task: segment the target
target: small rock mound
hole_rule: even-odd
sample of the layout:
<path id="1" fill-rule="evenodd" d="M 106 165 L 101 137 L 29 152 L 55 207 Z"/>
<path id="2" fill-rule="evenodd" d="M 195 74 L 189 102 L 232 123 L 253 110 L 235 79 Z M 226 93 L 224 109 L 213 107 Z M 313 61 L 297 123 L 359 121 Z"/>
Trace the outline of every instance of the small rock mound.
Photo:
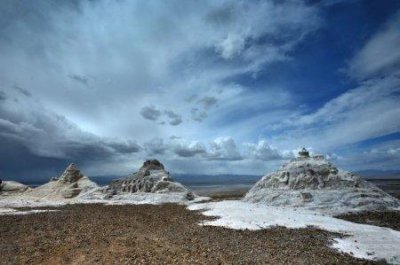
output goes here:
<path id="1" fill-rule="evenodd" d="M 30 191 L 29 195 L 34 197 L 54 199 L 70 199 L 76 197 L 81 194 L 94 189 L 98 188 L 97 184 L 93 182 L 87 177 L 82 174 L 75 164 L 72 163 L 68 166 L 60 177 L 52 178 L 49 182 Z"/>
<path id="2" fill-rule="evenodd" d="M 4 195 L 11 194 L 20 193 L 24 192 L 30 188 L 28 186 L 18 182 L 14 181 L 2 181 L 0 184 L 0 194 Z"/>
<path id="3" fill-rule="evenodd" d="M 162 163 L 155 159 L 145 161 L 139 171 L 127 177 L 115 180 L 112 181 L 107 188 L 106 191 L 109 195 L 112 195 L 124 193 L 134 193 L 138 192 L 155 193 L 186 193 L 187 199 L 193 199 L 194 197 L 193 193 L 187 188 L 181 184 L 174 181 L 170 175 L 165 169 Z"/>
<path id="4" fill-rule="evenodd" d="M 396 207 L 400 207 L 400 201 L 386 193 L 372 184 L 362 179 L 358 176 L 352 173 L 338 169 L 321 155 L 312 156 L 304 149 L 299 153 L 299 157 L 284 165 L 277 171 L 265 176 L 252 187 L 243 200 L 251 202 L 260 203 L 276 206 L 286 206 L 303 207 L 311 209 L 319 209 L 323 211 L 339 213 L 350 211 L 375 210 L 381 210 Z"/>

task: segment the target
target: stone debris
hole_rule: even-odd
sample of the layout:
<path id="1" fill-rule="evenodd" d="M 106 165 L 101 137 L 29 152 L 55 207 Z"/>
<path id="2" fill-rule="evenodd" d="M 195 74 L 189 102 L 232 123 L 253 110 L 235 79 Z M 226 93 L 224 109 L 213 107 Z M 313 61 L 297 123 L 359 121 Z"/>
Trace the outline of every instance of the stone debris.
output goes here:
<path id="1" fill-rule="evenodd" d="M 145 161 L 139 171 L 127 177 L 115 180 L 114 179 L 104 191 L 110 196 L 123 193 L 135 193 L 139 192 L 152 193 L 186 193 L 186 197 L 190 200 L 194 199 L 194 195 L 188 188 L 177 182 L 175 182 L 169 173 L 159 161 L 154 159 Z"/>
<path id="2" fill-rule="evenodd" d="M 265 176 L 253 186 L 243 199 L 245 201 L 275 206 L 290 206 L 321 210 L 327 212 L 333 212 L 340 213 L 349 211 L 382 210 L 394 207 L 400 207 L 400 201 L 386 193 L 372 184 L 362 179 L 353 173 L 341 170 L 325 159 L 322 155 L 310 156 L 307 150 L 303 148 L 299 153 L 299 156 L 288 163 L 283 165 L 279 170 Z"/>

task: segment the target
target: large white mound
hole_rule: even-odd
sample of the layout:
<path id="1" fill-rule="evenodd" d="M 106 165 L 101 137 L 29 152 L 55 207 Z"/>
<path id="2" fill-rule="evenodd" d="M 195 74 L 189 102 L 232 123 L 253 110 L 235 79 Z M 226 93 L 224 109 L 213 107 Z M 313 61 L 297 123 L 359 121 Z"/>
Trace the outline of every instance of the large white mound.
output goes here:
<path id="1" fill-rule="evenodd" d="M 24 195 L 37 198 L 44 199 L 51 199 L 55 200 L 60 199 L 70 199 L 78 196 L 79 195 L 98 188 L 98 185 L 82 174 L 78 168 L 74 164 L 70 164 L 67 168 L 62 175 L 58 178 L 53 179 L 49 182 L 43 185 L 31 190 L 26 192 Z"/>
<path id="2" fill-rule="evenodd" d="M 333 214 L 351 211 L 380 210 L 399 207 L 400 201 L 386 193 L 372 184 L 349 172 L 341 170 L 337 168 L 321 156 L 309 157 L 305 150 L 304 150 L 300 157 L 295 159 L 284 165 L 277 171 L 265 176 L 259 181 L 255 185 L 246 195 L 243 200 L 248 202 L 261 203 L 273 206 L 280 206 L 303 207 L 309 209 L 314 209 Z"/>
<path id="3" fill-rule="evenodd" d="M 183 194 L 189 200 L 194 199 L 195 195 L 185 186 L 173 180 L 168 171 L 165 171 L 164 166 L 157 160 L 147 160 L 139 170 L 139 171 L 125 178 L 119 179 L 112 181 L 106 190 L 110 197 L 111 196 L 119 195 L 129 193 L 147 193 L 170 194 Z"/>

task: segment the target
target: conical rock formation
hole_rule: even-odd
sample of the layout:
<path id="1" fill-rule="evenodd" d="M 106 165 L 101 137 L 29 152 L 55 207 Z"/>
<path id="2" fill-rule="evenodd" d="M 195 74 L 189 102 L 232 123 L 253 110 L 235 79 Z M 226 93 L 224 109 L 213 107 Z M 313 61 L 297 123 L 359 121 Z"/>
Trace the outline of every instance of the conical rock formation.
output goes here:
<path id="1" fill-rule="evenodd" d="M 187 188 L 181 184 L 173 181 L 172 177 L 170 176 L 169 172 L 165 171 L 164 166 L 157 160 L 146 160 L 142 166 L 139 171 L 125 178 L 118 179 L 112 181 L 106 190 L 108 194 L 112 195 L 124 193 L 134 193 L 138 192 L 155 193 L 185 193 L 188 200 L 194 199 L 193 193 Z"/>
<path id="2" fill-rule="evenodd" d="M 89 191 L 98 188 L 98 185 L 82 174 L 75 164 L 70 164 L 59 178 L 54 178 L 49 182 L 30 191 L 28 195 L 35 197 L 53 199 L 68 199 L 76 197 L 81 194 Z"/>
<path id="3" fill-rule="evenodd" d="M 352 211 L 372 210 L 385 209 L 395 207 L 400 207 L 400 201 L 386 193 L 372 184 L 349 172 L 337 168 L 321 156 L 310 157 L 303 149 L 299 157 L 282 166 L 279 170 L 265 176 L 253 186 L 242 200 L 257 203 L 262 203 L 274 206 L 285 206 L 302 207 L 310 209 L 318 209 L 326 212 L 337 213 Z"/>

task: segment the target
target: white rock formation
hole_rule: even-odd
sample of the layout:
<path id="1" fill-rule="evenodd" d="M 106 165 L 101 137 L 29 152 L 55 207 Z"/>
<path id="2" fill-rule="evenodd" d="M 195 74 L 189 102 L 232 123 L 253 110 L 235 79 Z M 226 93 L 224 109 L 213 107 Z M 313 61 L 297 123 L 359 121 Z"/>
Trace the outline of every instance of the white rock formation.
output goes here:
<path id="1" fill-rule="evenodd" d="M 172 177 L 170 176 L 169 172 L 165 171 L 164 166 L 157 160 L 147 160 L 139 170 L 139 171 L 125 178 L 115 180 L 111 182 L 106 191 L 110 196 L 115 195 L 126 193 L 136 193 L 140 192 L 151 193 L 177 193 L 184 194 L 187 199 L 190 200 L 194 199 L 194 195 L 188 188 L 181 184 L 173 181 Z"/>
<path id="2" fill-rule="evenodd" d="M 400 207 L 400 201 L 386 193 L 372 184 L 349 172 L 337 168 L 320 155 L 312 157 L 309 156 L 307 151 L 303 149 L 299 154 L 299 157 L 282 166 L 279 170 L 265 176 L 259 181 L 254 186 L 246 195 L 243 200 L 248 202 L 261 203 L 272 206 L 284 206 L 303 207 L 309 209 L 314 209 L 330 213 L 340 213 L 350 211 L 377 210 Z"/>
<path id="3" fill-rule="evenodd" d="M 83 175 L 80 171 L 74 164 L 70 164 L 59 178 L 54 178 L 47 183 L 43 185 L 31 190 L 26 192 L 25 195 L 32 197 L 50 199 L 70 199 L 76 197 L 81 194 L 89 191 L 98 188 L 98 185 L 90 180 L 89 178 Z"/>
<path id="4" fill-rule="evenodd" d="M 3 181 L 0 186 L 0 193 L 1 195 L 5 195 L 19 193 L 24 192 L 30 188 L 28 186 L 15 181 Z"/>

